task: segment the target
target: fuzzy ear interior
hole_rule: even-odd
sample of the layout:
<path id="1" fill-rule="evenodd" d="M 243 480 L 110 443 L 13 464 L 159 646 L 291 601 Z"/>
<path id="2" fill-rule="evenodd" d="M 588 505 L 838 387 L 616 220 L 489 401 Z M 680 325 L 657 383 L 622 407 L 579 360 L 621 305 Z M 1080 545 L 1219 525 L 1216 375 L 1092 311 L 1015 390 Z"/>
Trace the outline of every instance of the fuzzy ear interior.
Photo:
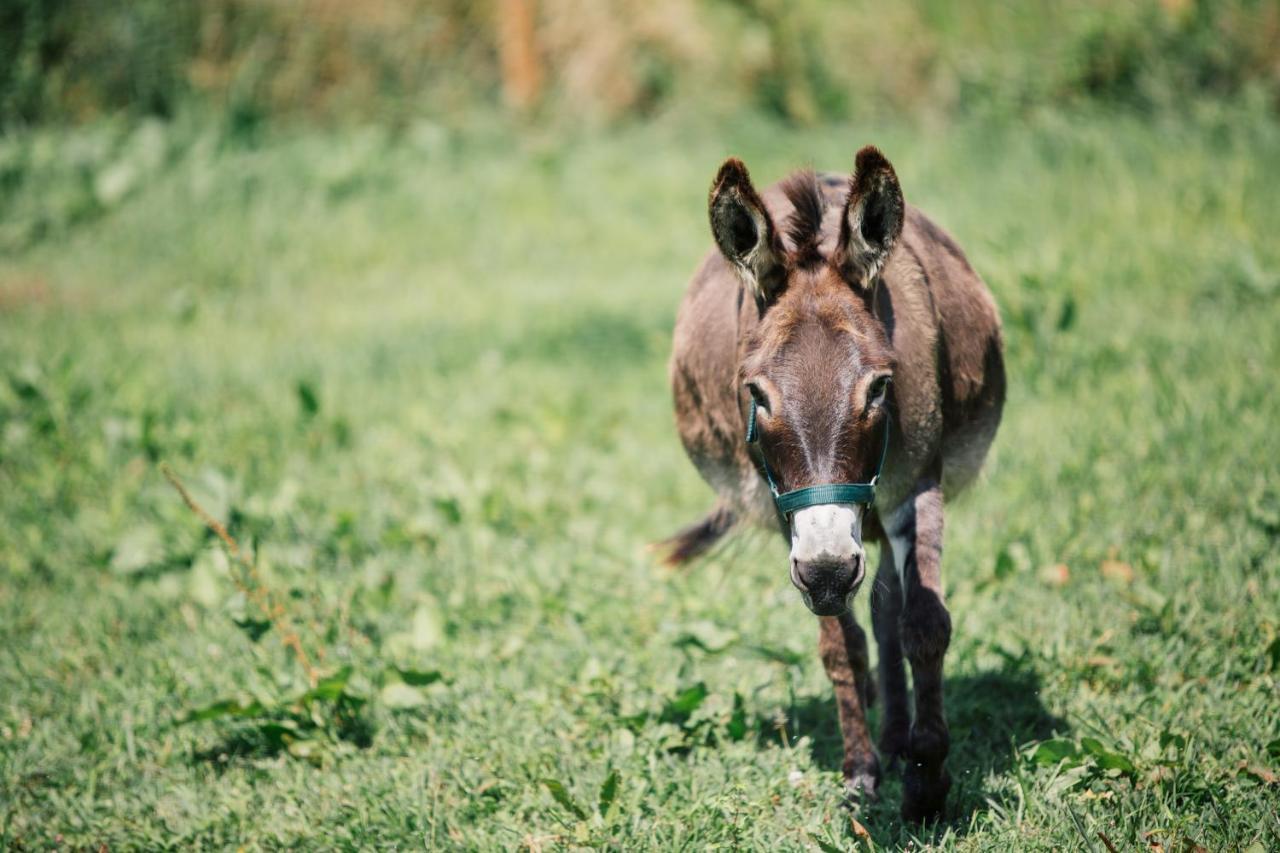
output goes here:
<path id="1" fill-rule="evenodd" d="M 711 188 L 709 199 L 709 214 L 712 233 L 720 250 L 758 301 L 769 302 L 778 294 L 785 279 L 782 247 L 771 218 L 762 200 L 753 186 L 745 165 L 737 158 L 729 158 L 721 167 Z"/>
<path id="2" fill-rule="evenodd" d="M 899 181 L 891 164 L 877 148 L 867 145 L 858 152 L 842 220 L 840 234 L 834 259 L 841 273 L 850 284 L 861 289 L 869 288 L 884 266 L 902 232 L 905 215 L 905 205 Z"/>

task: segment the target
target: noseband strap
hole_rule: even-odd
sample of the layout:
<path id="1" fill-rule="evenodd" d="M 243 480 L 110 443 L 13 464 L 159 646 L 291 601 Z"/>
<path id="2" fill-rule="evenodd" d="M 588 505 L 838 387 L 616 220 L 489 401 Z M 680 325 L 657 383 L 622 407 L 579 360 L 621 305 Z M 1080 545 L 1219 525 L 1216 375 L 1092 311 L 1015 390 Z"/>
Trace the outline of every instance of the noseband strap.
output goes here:
<path id="1" fill-rule="evenodd" d="M 876 487 L 887 455 L 892 418 L 887 410 L 883 430 L 882 450 L 875 474 L 868 483 L 840 483 L 815 485 L 780 493 L 767 461 L 758 445 L 759 434 L 756 422 L 757 403 L 753 398 L 750 403 L 746 437 L 747 444 L 757 446 L 761 465 L 779 513 L 786 517 L 800 509 L 816 505 L 838 503 L 871 504 L 875 501 Z"/>

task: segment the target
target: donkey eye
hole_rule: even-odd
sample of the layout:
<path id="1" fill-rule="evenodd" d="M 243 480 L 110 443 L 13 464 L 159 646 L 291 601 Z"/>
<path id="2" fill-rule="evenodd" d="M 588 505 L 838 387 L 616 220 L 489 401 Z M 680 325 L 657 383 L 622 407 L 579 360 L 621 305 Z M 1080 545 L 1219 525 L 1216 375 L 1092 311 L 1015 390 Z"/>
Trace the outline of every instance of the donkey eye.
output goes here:
<path id="1" fill-rule="evenodd" d="M 769 412 L 769 403 L 767 397 L 756 383 L 749 381 L 746 385 L 747 389 L 750 394 L 755 405 L 760 408 L 765 410 L 766 413 Z"/>
<path id="2" fill-rule="evenodd" d="M 887 393 L 890 377 L 886 376 L 881 376 L 873 380 L 868 392 L 868 407 L 882 403 Z"/>

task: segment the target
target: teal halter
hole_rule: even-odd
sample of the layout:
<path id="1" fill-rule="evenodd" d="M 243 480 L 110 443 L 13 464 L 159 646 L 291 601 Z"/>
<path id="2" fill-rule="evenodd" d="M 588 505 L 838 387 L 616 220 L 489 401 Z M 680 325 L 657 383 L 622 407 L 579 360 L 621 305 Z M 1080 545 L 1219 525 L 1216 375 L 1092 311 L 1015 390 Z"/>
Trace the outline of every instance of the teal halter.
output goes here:
<path id="1" fill-rule="evenodd" d="M 790 514 L 800 509 L 821 504 L 839 503 L 874 504 L 876 488 L 888 451 L 891 422 L 890 414 L 886 411 L 882 450 L 875 474 L 868 483 L 841 483 L 816 485 L 780 493 L 763 452 L 760 452 L 760 462 L 779 513 L 788 519 Z M 753 398 L 750 403 L 746 440 L 749 445 L 757 445 L 759 438 L 756 422 L 756 402 Z"/>

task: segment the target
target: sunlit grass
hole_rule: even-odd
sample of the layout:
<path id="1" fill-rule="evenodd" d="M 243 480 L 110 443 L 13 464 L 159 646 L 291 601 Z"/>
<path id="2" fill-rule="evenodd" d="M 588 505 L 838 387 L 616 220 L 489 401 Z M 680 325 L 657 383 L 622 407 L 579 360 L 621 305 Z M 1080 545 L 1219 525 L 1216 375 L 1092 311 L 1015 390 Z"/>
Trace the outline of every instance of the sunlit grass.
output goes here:
<path id="1" fill-rule="evenodd" d="M 7 207 L 0 295 L 0 839 L 38 848 L 60 834 L 68 845 L 371 845 L 799 848 L 856 841 L 839 801 L 839 741 L 833 701 L 814 650 L 817 628 L 786 580 L 781 542 L 750 533 L 686 574 L 656 569 L 643 547 L 708 507 L 712 498 L 679 451 L 664 374 L 670 327 L 687 276 L 706 247 L 705 189 L 723 155 L 738 153 L 764 182 L 799 164 L 846 169 L 858 145 L 877 142 L 897 165 L 907 196 L 955 233 L 1002 303 L 1012 379 L 1006 417 L 987 479 L 949 511 L 945 567 L 956 630 L 948 665 L 955 787 L 943 827 L 901 827 L 896 781 L 858 818 L 878 845 L 929 844 L 966 849 L 1077 849 L 1101 831 L 1121 849 L 1187 839 L 1211 849 L 1275 847 L 1280 633 L 1280 467 L 1279 212 L 1280 132 L 1272 119 L 1229 109 L 1147 123 L 1105 115 L 1034 113 L 1019 125 L 843 127 L 797 133 L 752 119 L 717 127 L 659 123 L 558 145 L 489 131 L 283 133 L 246 149 L 190 125 L 111 145 L 162 145 L 155 168 L 78 219 L 54 212 L 54 191 L 84 177 L 52 168 Z M 310 686 L 272 629 L 253 624 L 214 540 L 158 473 L 165 460 L 247 547 L 326 674 L 351 668 L 342 706 L 300 698 Z M 223 700 L 259 701 L 260 712 L 175 726 L 185 714 Z M 616 772 L 616 796 L 602 805 L 601 787 Z"/>

